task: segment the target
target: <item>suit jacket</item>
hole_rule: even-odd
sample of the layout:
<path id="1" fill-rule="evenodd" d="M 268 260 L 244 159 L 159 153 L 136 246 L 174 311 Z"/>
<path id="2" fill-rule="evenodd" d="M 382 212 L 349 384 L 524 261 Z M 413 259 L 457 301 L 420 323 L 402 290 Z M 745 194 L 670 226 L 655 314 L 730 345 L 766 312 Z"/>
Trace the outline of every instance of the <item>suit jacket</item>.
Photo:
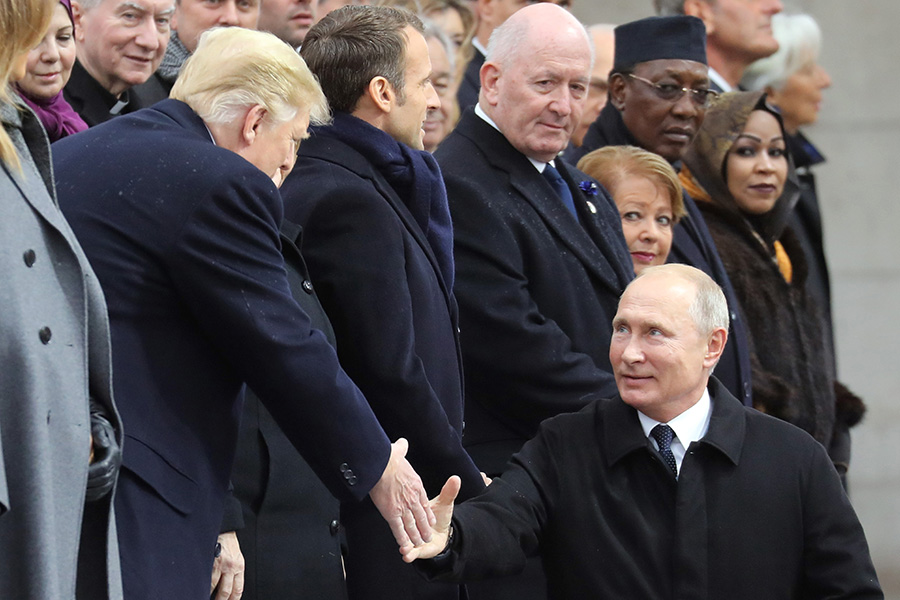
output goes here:
<path id="1" fill-rule="evenodd" d="M 286 219 L 300 224 L 304 231 L 302 251 L 321 302 L 333 326 L 341 363 L 363 392 L 390 438 L 406 437 L 410 443 L 409 460 L 423 480 L 430 496 L 436 495 L 447 478 L 455 473 L 463 478 L 463 495 L 470 498 L 484 488 L 480 473 L 462 446 L 463 384 L 458 340 L 456 303 L 439 270 L 433 250 L 404 201 L 365 156 L 322 128 L 301 145 L 296 165 L 282 187 Z M 350 597 L 385 598 L 418 597 L 401 589 L 446 587 L 427 584 L 391 554 L 397 544 L 373 509 L 364 507 L 366 515 L 354 514 L 352 507 L 344 510 L 349 550 L 347 563 Z M 409 588 L 396 583 L 406 574 Z"/>
<path id="2" fill-rule="evenodd" d="M 860 523 L 823 448 L 803 431 L 741 404 L 715 379 L 709 380 L 712 413 L 707 434 L 688 448 L 677 482 L 644 435 L 636 411 L 617 398 L 595 402 L 583 411 L 549 420 L 513 460 L 509 470 L 493 482 L 486 493 L 457 507 L 454 514 L 455 542 L 448 556 L 424 563 L 431 575 L 456 580 L 487 577 L 520 569 L 526 554 L 540 553 L 548 574 L 550 599 L 625 598 L 637 600 L 712 599 L 883 598 Z"/>
<path id="3" fill-rule="evenodd" d="M 473 47 L 474 52 L 472 58 L 467 65 L 465 70 L 457 92 L 457 97 L 460 113 L 464 113 L 469 107 L 474 107 L 478 100 L 481 86 L 480 77 L 480 70 L 485 61 L 485 56 L 478 49 Z"/>
<path id="4" fill-rule="evenodd" d="M 110 306 L 116 389 L 127 431 L 117 507 L 124 581 L 128 598 L 200 598 L 208 595 L 209 570 L 235 450 L 244 381 L 258 394 L 286 434 L 333 494 L 347 500 L 361 500 L 380 478 L 391 451 L 388 440 L 360 392 L 340 368 L 333 349 L 292 297 L 279 248 L 280 195 L 269 178 L 237 154 L 215 146 L 202 120 L 183 102 L 169 100 L 63 140 L 54 147 L 60 202 L 95 269 Z"/>
<path id="5" fill-rule="evenodd" d="M 557 167 L 572 191 L 579 213 L 576 221 L 549 184 L 526 158 L 511 146 L 504 136 L 470 110 L 435 154 L 445 176 L 454 224 L 457 298 L 460 306 L 461 335 L 466 379 L 466 443 L 477 464 L 490 475 L 500 473 L 508 458 L 536 433 L 539 423 L 547 417 L 583 408 L 585 396 L 599 391 L 612 394 L 616 388 L 608 358 L 611 323 L 621 293 L 634 274 L 631 260 L 623 238 L 618 213 L 606 191 L 582 173 L 557 160 Z M 577 185 L 584 180 L 587 193 Z"/>
<path id="6" fill-rule="evenodd" d="M 42 600 L 48 598 L 75 598 L 77 580 L 79 598 L 98 600 L 122 597 L 111 495 L 91 503 L 84 502 L 89 463 L 90 395 L 103 406 L 121 444 L 122 428 L 112 400 L 109 325 L 102 291 L 84 253 L 56 204 L 48 142 L 39 120 L 31 111 L 0 102 L 0 123 L 10 136 L 21 159 L 21 171 L 0 161 L 0 331 L 0 557 L 0 597 L 21 600 Z"/>
<path id="7" fill-rule="evenodd" d="M 271 414 L 252 391 L 248 391 L 245 399 L 235 462 L 231 478 L 234 485 L 234 496 L 239 500 L 243 515 L 243 526 L 236 531 L 245 563 L 244 600 L 259 600 L 295 597 L 300 589 L 305 597 L 340 600 L 347 597 L 342 564 L 342 536 L 338 501 L 328 490 L 285 435 Z M 332 328 L 314 292 L 306 266 L 299 249 L 302 232 L 299 226 L 283 221 L 281 229 L 281 244 L 292 296 L 309 316 L 312 326 L 322 332 L 330 344 L 335 344 Z"/>

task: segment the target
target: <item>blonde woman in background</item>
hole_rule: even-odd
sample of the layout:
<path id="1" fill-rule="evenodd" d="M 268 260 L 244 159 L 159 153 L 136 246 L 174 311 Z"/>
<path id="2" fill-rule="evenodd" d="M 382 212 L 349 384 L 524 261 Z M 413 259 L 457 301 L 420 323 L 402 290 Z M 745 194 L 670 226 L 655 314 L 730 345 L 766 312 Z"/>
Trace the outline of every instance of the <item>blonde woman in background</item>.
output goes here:
<path id="1" fill-rule="evenodd" d="M 620 214 L 623 233 L 633 261 L 635 274 L 640 274 L 646 267 L 664 264 L 671 249 L 674 225 L 686 214 L 683 202 L 681 185 L 672 166 L 659 155 L 633 146 L 608 146 L 591 152 L 583 157 L 578 164 L 579 169 L 598 180 L 611 194 Z"/>

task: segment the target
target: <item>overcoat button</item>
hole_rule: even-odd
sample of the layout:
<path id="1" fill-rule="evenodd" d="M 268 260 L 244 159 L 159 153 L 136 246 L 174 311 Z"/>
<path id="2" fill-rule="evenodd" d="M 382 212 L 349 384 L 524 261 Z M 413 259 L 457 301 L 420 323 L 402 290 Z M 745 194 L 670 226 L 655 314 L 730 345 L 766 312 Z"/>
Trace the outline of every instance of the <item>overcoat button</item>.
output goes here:
<path id="1" fill-rule="evenodd" d="M 335 519 L 336 520 L 332 520 L 329 526 L 330 533 L 333 535 L 337 535 L 340 531 L 341 530 L 341 526 L 339 521 Z"/>
<path id="2" fill-rule="evenodd" d="M 49 343 L 52 337 L 52 332 L 49 327 L 42 327 L 39 332 L 39 337 L 41 341 L 45 345 Z"/>
<path id="3" fill-rule="evenodd" d="M 312 294 L 313 290 L 313 284 L 308 280 L 304 280 L 302 283 L 302 288 L 306 293 L 311 294 Z"/>
<path id="4" fill-rule="evenodd" d="M 36 260 L 36 254 L 33 249 L 29 249 L 24 253 L 23 258 L 26 266 L 30 268 L 33 266 Z"/>

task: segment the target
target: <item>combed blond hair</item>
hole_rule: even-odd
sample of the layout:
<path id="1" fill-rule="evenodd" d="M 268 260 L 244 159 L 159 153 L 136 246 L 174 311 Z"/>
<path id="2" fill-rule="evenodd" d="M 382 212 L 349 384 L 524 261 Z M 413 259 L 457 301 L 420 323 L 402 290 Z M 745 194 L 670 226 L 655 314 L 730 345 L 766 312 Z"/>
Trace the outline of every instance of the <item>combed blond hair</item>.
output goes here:
<path id="1" fill-rule="evenodd" d="M 16 60 L 23 54 L 38 44 L 49 26 L 57 0 L 0 0 L 0 54 L 0 102 L 11 104 L 10 76 Z M 0 126 L 0 161 L 18 170 L 20 169 L 20 162 L 13 143 L 4 129 Z"/>
<path id="2" fill-rule="evenodd" d="M 170 97 L 185 102 L 207 123 L 223 124 L 241 118 L 248 108 L 257 105 L 263 106 L 271 117 L 273 125 L 294 119 L 299 110 L 309 110 L 311 124 L 324 124 L 330 120 L 328 104 L 320 86 L 302 58 L 295 50 L 272 34 L 235 27 L 210 29 L 202 34 L 195 52 L 186 61 L 171 92 Z"/>
<path id="3" fill-rule="evenodd" d="M 669 163 L 659 155 L 637 147 L 625 145 L 626 146 L 608 146 L 592 151 L 579 160 L 577 168 L 596 179 L 613 195 L 620 182 L 631 177 L 643 177 L 663 189 L 670 198 L 673 215 L 676 222 L 686 214 L 682 194 L 682 188 L 677 174 Z"/>

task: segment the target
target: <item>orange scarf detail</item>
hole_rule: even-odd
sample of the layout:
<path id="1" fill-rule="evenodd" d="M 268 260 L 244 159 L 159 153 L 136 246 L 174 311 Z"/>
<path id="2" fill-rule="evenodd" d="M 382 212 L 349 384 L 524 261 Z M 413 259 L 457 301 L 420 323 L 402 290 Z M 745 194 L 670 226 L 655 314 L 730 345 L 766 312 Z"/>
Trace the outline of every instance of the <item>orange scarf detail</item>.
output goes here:
<path id="1" fill-rule="evenodd" d="M 702 187 L 693 176 L 687 166 L 683 164 L 679 174 L 679 179 L 683 187 L 690 197 L 697 201 L 712 202 L 711 198 L 707 192 Z"/>
<path id="2" fill-rule="evenodd" d="M 775 258 L 780 272 L 785 280 L 789 285 L 792 281 L 792 265 L 789 257 L 780 241 L 776 240 L 773 245 L 775 253 Z"/>

